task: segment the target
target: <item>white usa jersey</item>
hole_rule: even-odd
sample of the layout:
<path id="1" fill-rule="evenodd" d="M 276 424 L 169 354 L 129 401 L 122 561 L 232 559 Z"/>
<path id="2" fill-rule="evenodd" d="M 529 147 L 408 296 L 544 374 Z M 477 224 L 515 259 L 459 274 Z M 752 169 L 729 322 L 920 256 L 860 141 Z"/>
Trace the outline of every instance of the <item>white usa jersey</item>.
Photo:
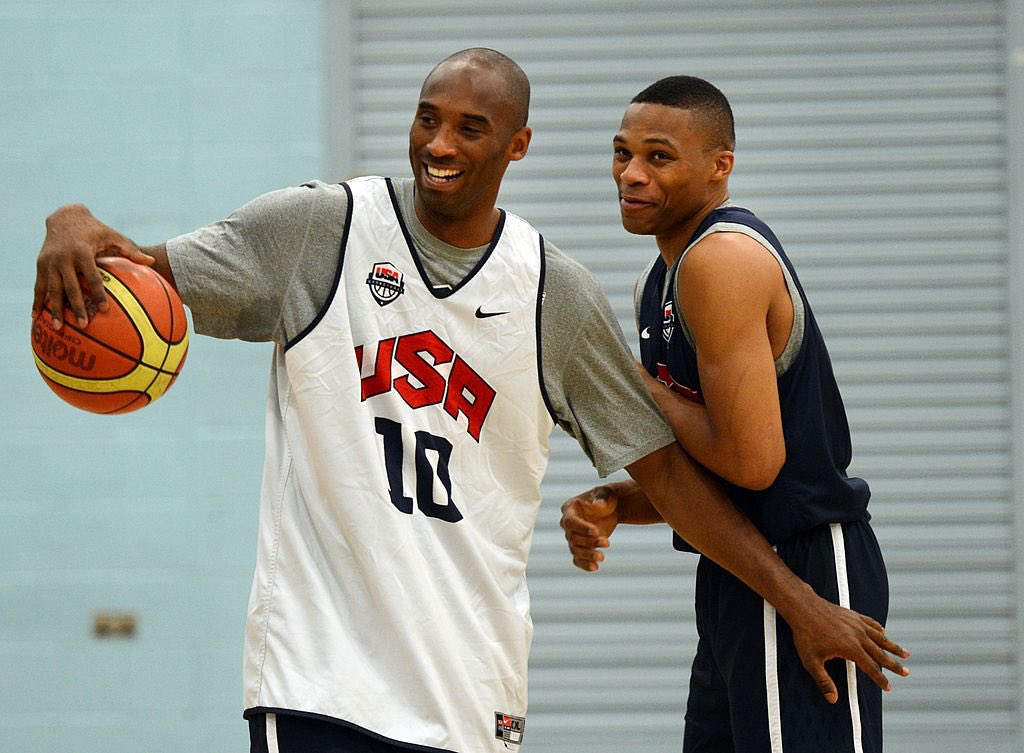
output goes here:
<path id="1" fill-rule="evenodd" d="M 525 572 L 553 424 L 540 373 L 539 314 L 544 268 L 543 239 L 528 223 L 506 212 L 482 262 L 455 289 L 432 291 L 399 213 L 389 180 L 362 177 L 347 184 L 350 206 L 336 288 L 321 317 L 296 341 L 276 350 L 269 405 L 257 564 L 246 631 L 245 698 L 247 713 L 288 710 L 337 719 L 395 742 L 460 753 L 518 750 L 523 737 L 527 703 L 527 659 L 533 634 Z"/>

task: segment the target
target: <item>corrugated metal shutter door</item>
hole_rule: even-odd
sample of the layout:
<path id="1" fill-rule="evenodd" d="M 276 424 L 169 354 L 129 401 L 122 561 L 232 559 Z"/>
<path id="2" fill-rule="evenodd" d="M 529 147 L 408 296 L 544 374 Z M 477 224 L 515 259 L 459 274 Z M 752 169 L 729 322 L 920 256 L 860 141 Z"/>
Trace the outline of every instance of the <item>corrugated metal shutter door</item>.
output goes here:
<path id="1" fill-rule="evenodd" d="M 1010 486 L 1006 222 L 1003 99 L 1003 4 L 992 2 L 800 2 L 769 8 L 758 2 L 693 3 L 528 0 L 516 3 L 376 1 L 338 4 L 351 22 L 352 150 L 346 160 L 353 172 L 407 175 L 407 131 L 420 82 L 432 63 L 463 46 L 493 46 L 517 58 L 534 82 L 532 155 L 511 168 L 501 204 L 531 220 L 547 237 L 598 274 L 631 338 L 630 292 L 638 270 L 655 251 L 651 240 L 630 237 L 619 228 L 609 172 L 610 142 L 627 100 L 649 82 L 674 72 L 701 75 L 721 86 L 734 104 L 739 142 L 732 196 L 772 222 L 798 267 L 832 351 L 854 431 L 855 472 L 871 481 L 876 529 L 887 557 L 892 585 L 891 632 L 914 650 L 913 675 L 887 697 L 887 736 L 892 750 L 1014 750 L 1018 723 L 1014 516 Z M 562 499 L 594 483 L 594 474 L 571 438 L 557 434 L 530 569 L 536 627 L 527 746 L 532 751 L 646 753 L 679 749 L 689 661 L 696 641 L 692 621 L 692 558 L 672 553 L 665 529 L 621 531 L 603 573 L 589 576 L 572 570 L 556 519 Z"/>

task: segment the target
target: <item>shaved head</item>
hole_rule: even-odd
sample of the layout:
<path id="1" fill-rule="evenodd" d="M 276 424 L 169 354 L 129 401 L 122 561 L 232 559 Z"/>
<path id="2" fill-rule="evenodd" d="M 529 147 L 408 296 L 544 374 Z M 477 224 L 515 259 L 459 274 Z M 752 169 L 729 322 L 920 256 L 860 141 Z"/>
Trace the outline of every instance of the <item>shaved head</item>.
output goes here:
<path id="1" fill-rule="evenodd" d="M 525 73 L 517 63 L 507 56 L 495 50 L 487 48 L 470 48 L 454 53 L 437 64 L 424 81 L 424 89 L 434 76 L 443 70 L 461 67 L 491 71 L 504 87 L 501 98 L 508 104 L 511 112 L 511 121 L 508 125 L 510 131 L 516 131 L 526 126 L 528 121 L 530 98 L 530 83 Z"/>

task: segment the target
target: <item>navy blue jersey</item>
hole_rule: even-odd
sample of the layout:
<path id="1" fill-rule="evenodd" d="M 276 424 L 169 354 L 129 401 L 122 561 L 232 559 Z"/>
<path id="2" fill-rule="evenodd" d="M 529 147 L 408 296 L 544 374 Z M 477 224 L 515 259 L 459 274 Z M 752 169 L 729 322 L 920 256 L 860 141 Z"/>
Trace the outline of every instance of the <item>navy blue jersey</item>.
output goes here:
<path id="1" fill-rule="evenodd" d="M 773 545 L 821 524 L 868 520 L 867 506 L 870 493 L 866 481 L 846 474 L 851 458 L 851 442 L 845 409 L 833 373 L 830 358 L 796 274 L 778 239 L 768 226 L 746 209 L 725 205 L 712 212 L 697 229 L 686 250 L 710 232 L 744 232 L 772 249 L 783 266 L 797 312 L 802 312 L 802 321 L 796 316 L 797 327 L 802 324 L 802 337 L 782 369 L 777 368 L 779 394 L 787 460 L 770 488 L 758 491 L 745 489 L 721 479 L 729 496 Z M 702 402 L 696 350 L 688 338 L 676 303 L 680 295 L 674 283 L 666 292 L 665 281 L 669 271 L 660 257 L 655 260 L 638 291 L 638 317 L 642 363 L 649 373 L 689 399 Z M 676 535 L 675 548 L 693 550 Z M 684 252 L 671 270 L 673 282 Z"/>

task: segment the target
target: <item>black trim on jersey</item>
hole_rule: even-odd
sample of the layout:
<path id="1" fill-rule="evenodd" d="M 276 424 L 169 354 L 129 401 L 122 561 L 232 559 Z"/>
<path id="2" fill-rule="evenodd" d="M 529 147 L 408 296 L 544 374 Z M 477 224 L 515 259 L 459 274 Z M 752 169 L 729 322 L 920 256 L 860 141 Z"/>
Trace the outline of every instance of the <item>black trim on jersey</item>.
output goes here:
<path id="1" fill-rule="evenodd" d="M 437 299 L 444 299 L 454 294 L 470 281 L 479 271 L 489 258 L 496 246 L 502 234 L 506 216 L 505 211 L 499 208 L 500 216 L 499 221 L 487 249 L 473 268 L 459 283 L 452 287 L 435 288 L 420 260 L 419 254 L 400 209 L 398 199 L 391 178 L 385 178 L 388 190 L 397 219 L 413 260 L 422 279 L 428 291 Z"/>
<path id="2" fill-rule="evenodd" d="M 540 259 L 539 282 L 537 296 L 535 324 L 536 330 L 536 343 L 538 378 L 540 391 L 545 405 L 550 417 L 557 424 L 558 418 L 551 402 L 545 384 L 543 365 L 542 334 L 542 308 L 545 292 L 546 264 L 546 248 L 544 239 L 541 235 L 539 239 L 540 251 Z"/>
<path id="3" fill-rule="evenodd" d="M 352 192 L 347 183 L 343 182 L 339 184 L 347 194 L 347 209 L 340 245 L 338 261 L 332 286 L 321 309 L 310 323 L 294 338 L 284 344 L 284 350 L 286 351 L 299 342 L 313 330 L 323 318 L 331 306 L 340 286 L 344 259 L 354 209 Z"/>
<path id="4" fill-rule="evenodd" d="M 454 751 L 395 740 L 379 734 L 350 722 L 325 715 L 288 709 L 271 707 L 254 707 L 243 711 L 243 718 L 247 720 L 259 715 L 274 714 L 278 716 L 296 716 L 337 725 L 348 729 L 391 746 L 416 753 L 452 753 Z"/>

